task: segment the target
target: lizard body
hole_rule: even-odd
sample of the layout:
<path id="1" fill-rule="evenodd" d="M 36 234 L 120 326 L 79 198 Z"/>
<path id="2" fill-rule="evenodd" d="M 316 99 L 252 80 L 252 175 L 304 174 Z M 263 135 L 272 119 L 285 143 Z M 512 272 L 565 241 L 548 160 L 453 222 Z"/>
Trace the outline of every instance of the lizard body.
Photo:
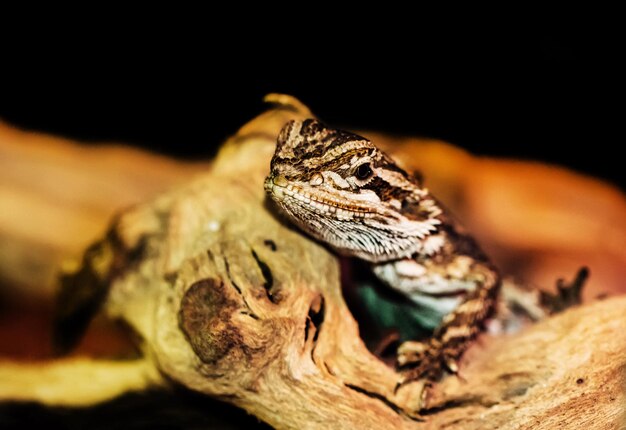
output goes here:
<path id="1" fill-rule="evenodd" d="M 432 309 L 441 315 L 441 322 L 431 338 L 423 342 L 408 341 L 399 346 L 397 362 L 404 373 L 402 384 L 420 378 L 437 379 L 445 369 L 456 372 L 457 361 L 471 340 L 479 332 L 483 322 L 493 307 L 501 278 L 472 238 L 459 227 L 430 192 L 367 139 L 351 133 L 330 128 L 313 119 L 302 121 L 291 121 L 280 132 L 264 188 L 291 221 L 317 239 L 329 245 L 341 254 L 356 257 L 370 262 L 373 272 L 385 284 L 418 304 Z"/>

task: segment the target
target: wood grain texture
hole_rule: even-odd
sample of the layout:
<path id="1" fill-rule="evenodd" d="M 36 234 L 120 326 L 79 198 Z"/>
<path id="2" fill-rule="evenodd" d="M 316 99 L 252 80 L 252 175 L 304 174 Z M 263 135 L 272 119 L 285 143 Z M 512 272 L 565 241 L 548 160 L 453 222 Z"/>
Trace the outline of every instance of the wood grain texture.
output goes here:
<path id="1" fill-rule="evenodd" d="M 275 108 L 251 121 L 226 143 L 209 170 L 192 181 L 121 213 L 112 226 L 121 245 L 133 250 L 141 241 L 145 250 L 139 262 L 113 281 L 102 311 L 110 318 L 124 320 L 138 336 L 143 352 L 142 373 L 152 366 L 151 383 L 157 385 L 180 384 L 206 395 L 237 405 L 278 429 L 326 428 L 349 429 L 408 428 L 412 429 L 533 428 L 618 428 L 624 417 L 624 371 L 626 367 L 626 298 L 613 298 L 574 308 L 513 335 L 500 337 L 482 336 L 464 357 L 459 378 L 451 375 L 427 391 L 422 405 L 422 385 L 414 382 L 393 393 L 399 374 L 368 352 L 359 336 L 359 329 L 341 295 L 338 260 L 325 248 L 296 231 L 278 217 L 264 199 L 263 182 L 279 128 L 288 120 L 311 115 L 303 106 Z M 48 401 L 38 393 L 68 385 L 64 380 L 34 366 L 22 374 L 41 386 L 25 395 L 33 400 Z M 20 372 L 13 372 L 10 389 L 20 390 Z M 410 160 L 411 144 L 397 148 Z M 72 379 L 71 384 L 90 384 L 89 377 Z M 64 404 L 72 404 L 72 390 L 67 391 Z M 414 418 L 421 405 L 422 422 Z M 101 368 L 100 361 L 93 360 L 94 367 Z M 129 390 L 142 388 L 136 383 Z M 88 374 L 83 362 L 82 374 Z M 424 147 L 415 145 L 416 153 Z"/>

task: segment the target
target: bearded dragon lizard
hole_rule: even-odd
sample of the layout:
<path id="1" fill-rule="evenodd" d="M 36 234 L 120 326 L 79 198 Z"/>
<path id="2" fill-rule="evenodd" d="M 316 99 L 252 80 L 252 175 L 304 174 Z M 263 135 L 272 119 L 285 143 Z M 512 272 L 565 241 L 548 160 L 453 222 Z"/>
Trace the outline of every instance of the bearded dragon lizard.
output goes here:
<path id="1" fill-rule="evenodd" d="M 290 220 L 319 241 L 327 244 L 340 254 L 359 258 L 370 263 L 373 273 L 387 286 L 399 292 L 415 303 L 433 310 L 441 316 L 441 322 L 430 338 L 424 341 L 406 341 L 398 348 L 397 363 L 404 374 L 397 387 L 414 380 L 424 378 L 436 381 L 446 369 L 456 374 L 458 360 L 473 338 L 477 335 L 493 308 L 501 281 L 498 272 L 472 238 L 458 225 L 430 192 L 367 139 L 345 131 L 329 128 L 313 118 L 302 121 L 291 121 L 281 130 L 265 184 L 266 191 Z"/>

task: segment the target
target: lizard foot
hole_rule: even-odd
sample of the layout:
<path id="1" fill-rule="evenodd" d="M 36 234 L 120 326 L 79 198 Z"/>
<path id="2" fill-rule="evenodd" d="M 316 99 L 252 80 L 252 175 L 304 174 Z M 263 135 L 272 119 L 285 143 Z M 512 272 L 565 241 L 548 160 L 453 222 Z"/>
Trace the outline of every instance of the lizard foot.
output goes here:
<path id="1" fill-rule="evenodd" d="M 397 365 L 401 369 L 402 377 L 396 386 L 396 391 L 402 386 L 411 382 L 424 378 L 434 381 L 440 378 L 444 371 L 449 371 L 452 373 L 457 373 L 458 369 L 457 361 L 458 355 L 455 350 L 451 349 L 445 348 L 443 344 L 436 339 L 431 339 L 425 342 L 411 341 L 404 342 L 398 349 L 397 356 Z"/>

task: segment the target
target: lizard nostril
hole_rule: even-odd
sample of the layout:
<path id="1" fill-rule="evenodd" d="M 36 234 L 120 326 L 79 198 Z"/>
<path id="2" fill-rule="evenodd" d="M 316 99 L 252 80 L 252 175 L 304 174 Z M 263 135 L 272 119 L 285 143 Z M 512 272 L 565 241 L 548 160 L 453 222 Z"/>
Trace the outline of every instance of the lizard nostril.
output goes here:
<path id="1" fill-rule="evenodd" d="M 273 183 L 278 186 L 281 187 L 286 187 L 289 183 L 289 181 L 283 175 L 273 176 Z"/>

